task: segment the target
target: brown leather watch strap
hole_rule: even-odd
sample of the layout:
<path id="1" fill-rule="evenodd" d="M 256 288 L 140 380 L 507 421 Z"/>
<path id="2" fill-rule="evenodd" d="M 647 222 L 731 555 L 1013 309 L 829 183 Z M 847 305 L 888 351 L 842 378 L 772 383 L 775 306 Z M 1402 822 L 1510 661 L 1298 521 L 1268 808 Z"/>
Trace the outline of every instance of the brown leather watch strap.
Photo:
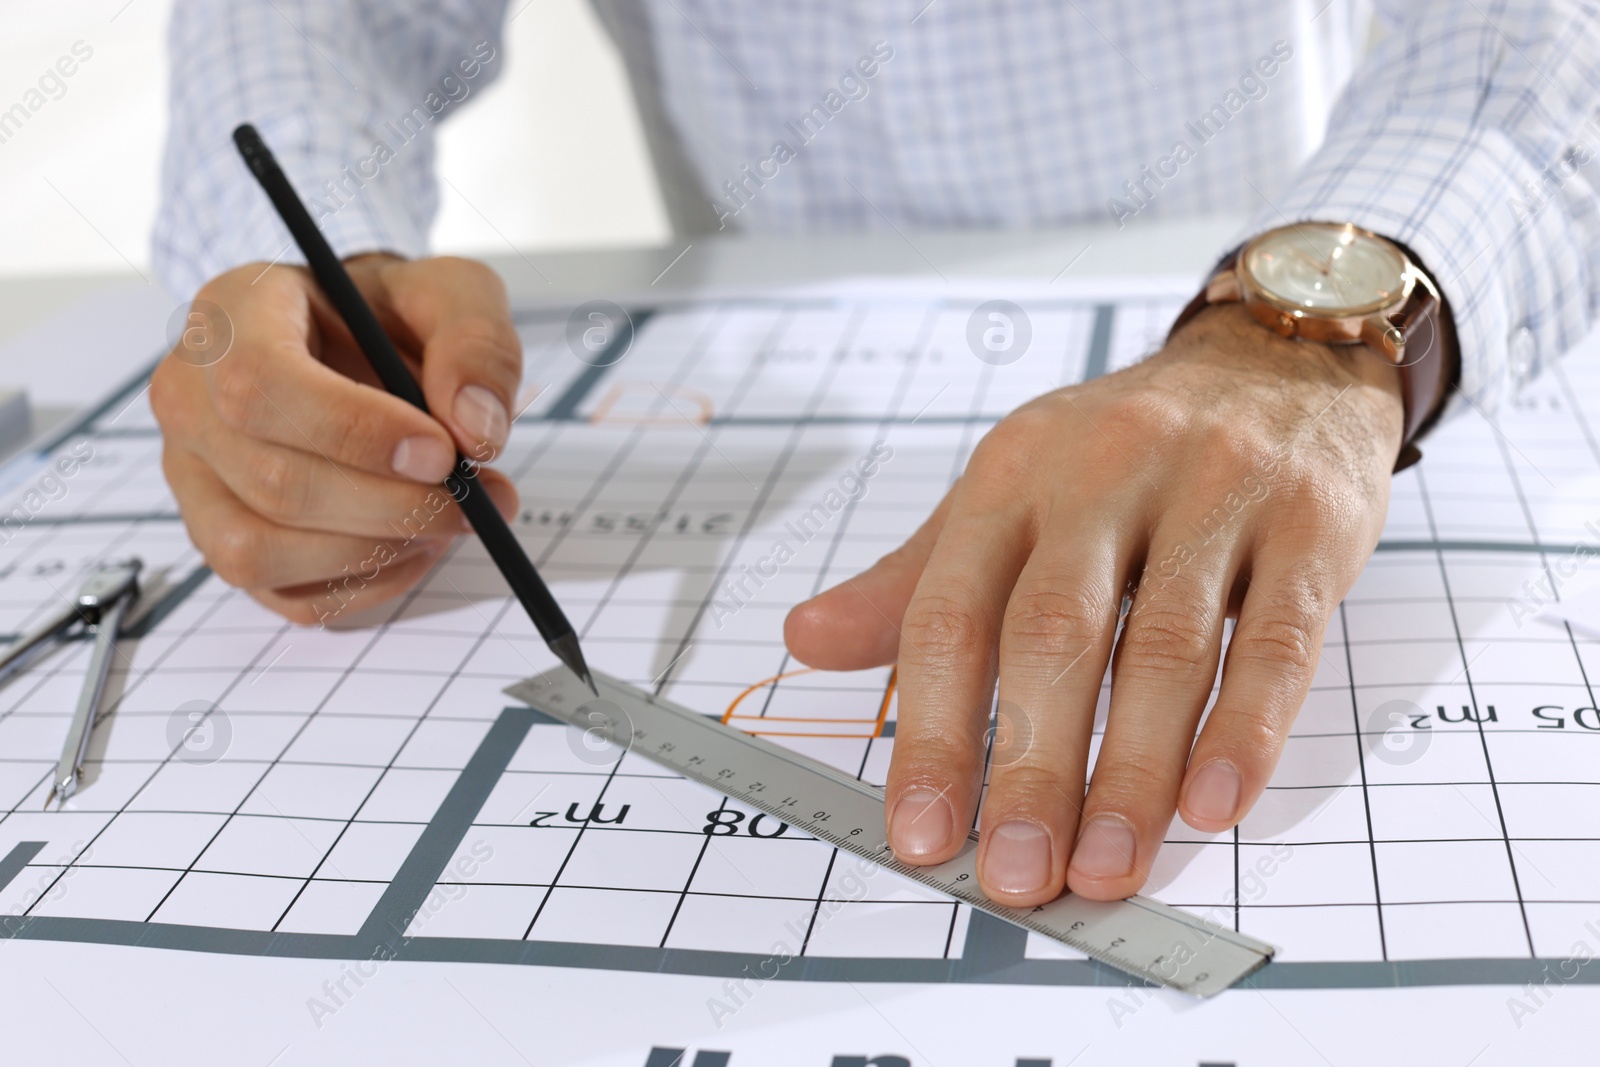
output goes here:
<path id="1" fill-rule="evenodd" d="M 1415 442 L 1436 422 L 1449 389 L 1456 383 L 1457 365 L 1453 320 L 1442 297 L 1429 282 L 1417 284 L 1406 304 L 1389 319 L 1405 336 L 1404 358 L 1395 365 L 1400 375 L 1404 417 L 1402 443 L 1394 469 L 1396 473 L 1414 464 L 1422 456 Z M 1169 332 L 1169 338 L 1211 304 L 1205 287 L 1178 314 Z M 1219 262 L 1210 277 L 1235 269 L 1240 248 L 1233 249 Z M 1415 265 L 1416 259 L 1405 246 L 1396 244 Z"/>
<path id="2" fill-rule="evenodd" d="M 1403 359 L 1397 366 L 1400 376 L 1405 416 L 1401 447 L 1394 470 L 1398 472 L 1416 463 L 1422 456 L 1416 442 L 1436 421 L 1443 407 L 1442 401 L 1455 380 L 1455 343 L 1451 318 L 1445 309 L 1442 295 L 1437 293 L 1431 283 L 1415 285 L 1408 303 L 1390 320 L 1400 328 L 1406 339 Z"/>

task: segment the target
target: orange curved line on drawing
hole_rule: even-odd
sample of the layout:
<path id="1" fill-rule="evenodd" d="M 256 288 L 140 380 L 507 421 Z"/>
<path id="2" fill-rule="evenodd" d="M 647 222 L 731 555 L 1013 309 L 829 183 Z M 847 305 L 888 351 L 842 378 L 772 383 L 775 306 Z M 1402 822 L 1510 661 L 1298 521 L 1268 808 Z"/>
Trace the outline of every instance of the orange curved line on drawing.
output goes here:
<path id="1" fill-rule="evenodd" d="M 734 719 L 778 724 L 787 723 L 836 723 L 843 724 L 860 723 L 864 725 L 867 720 L 855 720 L 830 718 L 745 715 L 735 715 L 736 709 L 749 694 L 787 678 L 814 672 L 815 668 L 803 668 L 764 679 L 748 687 L 734 698 L 720 720 L 729 725 Z M 790 731 L 749 730 L 745 732 L 774 737 L 798 737 L 847 739 L 876 738 L 881 736 L 889 707 L 897 687 L 897 668 L 892 670 L 876 717 L 872 721 L 871 734 L 798 732 Z"/>
<path id="2" fill-rule="evenodd" d="M 725 723 L 738 720 L 757 722 L 808 723 L 839 723 L 866 722 L 869 720 L 860 720 L 842 719 L 835 717 L 764 716 L 758 715 L 731 715 L 724 718 Z"/>
<path id="3" fill-rule="evenodd" d="M 760 730 L 758 736 L 764 737 L 793 737 L 817 739 L 843 739 L 856 740 L 869 739 L 875 735 L 860 734 L 826 733 L 789 731 L 790 732 Z M 749 733 L 756 733 L 753 731 L 745 731 Z"/>
<path id="4" fill-rule="evenodd" d="M 613 384 L 597 403 L 589 418 L 591 424 L 605 423 L 627 425 L 669 425 L 686 422 L 693 427 L 707 425 L 713 416 L 714 406 L 710 396 L 699 390 L 686 387 L 669 385 L 664 388 L 651 383 L 632 381 L 621 381 Z M 613 410 L 632 387 L 648 386 L 666 400 L 671 413 L 649 414 L 612 414 Z M 673 403 L 672 396 L 681 396 L 695 404 L 698 409 L 697 417 L 688 415 Z"/>
<path id="5" fill-rule="evenodd" d="M 721 721 L 726 725 L 734 716 L 735 710 L 744 699 L 756 691 L 783 679 L 813 672 L 815 668 L 802 668 L 797 670 L 782 673 L 764 679 L 748 687 L 734 698 L 724 714 Z M 745 719 L 753 716 L 744 716 Z"/>

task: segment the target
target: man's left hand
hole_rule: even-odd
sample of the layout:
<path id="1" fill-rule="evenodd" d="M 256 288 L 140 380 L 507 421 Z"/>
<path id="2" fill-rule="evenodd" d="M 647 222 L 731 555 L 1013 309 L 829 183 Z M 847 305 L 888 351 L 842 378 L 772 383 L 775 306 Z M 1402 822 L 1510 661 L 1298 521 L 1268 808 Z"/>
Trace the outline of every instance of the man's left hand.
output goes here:
<path id="1" fill-rule="evenodd" d="M 1397 370 L 1369 350 L 1287 340 L 1263 328 L 1237 305 L 1209 308 L 1179 331 L 1159 353 L 1128 369 L 1036 398 L 997 424 L 979 444 L 964 473 L 916 535 L 868 570 L 792 610 L 785 639 L 801 662 L 838 671 L 898 663 L 899 717 L 887 788 L 890 839 L 900 860 L 940 863 L 959 851 L 978 808 L 997 675 L 999 719 L 981 823 L 980 886 L 997 903 L 1029 907 L 1070 891 L 1100 900 L 1126 897 L 1143 887 L 1175 811 L 1197 830 L 1219 833 L 1236 825 L 1264 790 L 1315 673 L 1326 624 L 1368 559 L 1382 528 L 1404 418 Z M 1109 717 L 1086 792 L 1096 706 L 1108 662 L 1114 665 Z M 1216 703 L 1196 737 L 1217 673 L 1227 617 L 1237 616 Z"/>

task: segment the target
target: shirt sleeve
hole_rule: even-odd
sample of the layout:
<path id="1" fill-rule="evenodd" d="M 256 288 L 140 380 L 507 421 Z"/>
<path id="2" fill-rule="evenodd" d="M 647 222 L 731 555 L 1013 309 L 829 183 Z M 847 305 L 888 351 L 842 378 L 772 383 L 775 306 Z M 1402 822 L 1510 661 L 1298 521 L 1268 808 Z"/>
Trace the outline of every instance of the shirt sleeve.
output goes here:
<path id="1" fill-rule="evenodd" d="M 303 262 L 297 248 L 233 148 L 231 132 L 241 122 L 255 123 L 340 256 L 375 250 L 422 255 L 439 199 L 432 166 L 437 123 L 492 80 L 502 64 L 500 33 L 507 0 L 177 0 L 170 23 L 170 124 L 162 166 L 161 201 L 151 247 L 155 268 L 172 293 L 187 296 L 216 274 L 251 261 Z"/>
<path id="2" fill-rule="evenodd" d="M 1297 220 L 1351 222 L 1409 245 L 1439 285 L 1454 314 L 1461 359 L 1460 387 L 1446 411 L 1471 403 L 1488 408 L 1589 332 L 1600 295 L 1600 212 L 1596 194 L 1596 108 L 1600 101 L 1600 4 L 1571 1 L 1390 0 L 1379 6 L 1390 21 L 1385 35 L 1334 107 L 1325 142 L 1298 174 L 1287 193 L 1262 206 L 1251 221 L 1255 231 Z"/>

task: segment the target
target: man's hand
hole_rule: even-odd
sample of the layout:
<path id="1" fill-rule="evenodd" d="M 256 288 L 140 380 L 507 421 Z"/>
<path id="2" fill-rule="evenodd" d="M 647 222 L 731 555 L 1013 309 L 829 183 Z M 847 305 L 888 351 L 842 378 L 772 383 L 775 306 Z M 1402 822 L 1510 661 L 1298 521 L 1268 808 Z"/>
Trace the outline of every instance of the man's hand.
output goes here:
<path id="1" fill-rule="evenodd" d="M 314 624 L 348 608 L 359 611 L 398 595 L 419 580 L 467 523 L 440 484 L 454 465 L 455 451 L 485 463 L 503 448 L 521 372 L 521 350 L 502 283 L 489 268 L 470 261 L 442 258 L 411 262 L 374 254 L 348 262 L 355 281 L 419 379 L 432 417 L 384 391 L 343 324 L 304 268 L 251 264 L 214 278 L 196 297 L 219 307 L 232 325 L 232 349 L 209 365 L 180 346 L 156 369 L 150 401 L 164 433 L 163 465 L 192 539 L 219 576 L 295 622 Z M 518 498 L 508 478 L 485 468 L 480 479 L 504 514 L 514 514 Z"/>
<path id="2" fill-rule="evenodd" d="M 1312 680 L 1325 627 L 1379 539 L 1403 425 L 1398 372 L 1370 351 L 1285 340 L 1258 325 L 1238 305 L 1205 310 L 1156 355 L 1130 369 L 1038 398 L 1000 422 L 981 442 L 961 478 L 913 538 L 866 572 L 793 609 L 785 636 L 797 659 L 831 670 L 899 663 L 899 723 L 887 785 L 890 838 L 899 859 L 929 865 L 958 852 L 979 802 L 987 723 L 998 673 L 1000 714 L 982 817 L 979 874 L 983 891 L 1002 904 L 1029 907 L 1070 891 L 1102 900 L 1126 897 L 1143 886 L 1175 810 L 1194 828 L 1213 833 L 1233 827 L 1261 795 Z M 1108 660 L 1114 665 L 1109 716 L 1087 796 L 1084 789 L 1097 699 Z M 1226 617 L 1237 615 L 1218 698 L 1197 740 L 1195 734 L 1217 674 Z M 1118 640 L 1119 608 L 1133 598 Z"/>

